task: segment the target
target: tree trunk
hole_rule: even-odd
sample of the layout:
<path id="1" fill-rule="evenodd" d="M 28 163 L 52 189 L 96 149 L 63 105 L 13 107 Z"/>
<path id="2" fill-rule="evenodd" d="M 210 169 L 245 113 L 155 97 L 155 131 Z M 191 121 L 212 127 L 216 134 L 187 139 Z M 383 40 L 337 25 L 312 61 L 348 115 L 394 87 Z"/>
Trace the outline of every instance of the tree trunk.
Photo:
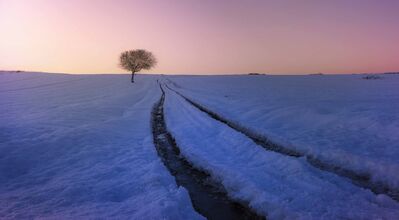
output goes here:
<path id="1" fill-rule="evenodd" d="M 134 83 L 134 76 L 135 72 L 133 71 L 132 70 L 131 83 Z"/>

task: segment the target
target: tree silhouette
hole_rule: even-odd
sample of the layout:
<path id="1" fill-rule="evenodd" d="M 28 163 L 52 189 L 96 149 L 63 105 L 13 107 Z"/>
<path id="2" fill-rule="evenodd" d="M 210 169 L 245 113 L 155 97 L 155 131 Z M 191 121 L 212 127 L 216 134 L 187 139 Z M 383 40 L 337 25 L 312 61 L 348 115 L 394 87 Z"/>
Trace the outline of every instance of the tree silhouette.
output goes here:
<path id="1" fill-rule="evenodd" d="M 132 50 L 126 51 L 121 53 L 119 60 L 120 62 L 120 66 L 124 69 L 132 72 L 131 82 L 134 83 L 134 74 L 139 71 L 143 70 L 148 70 L 155 66 L 157 62 L 157 61 L 154 55 L 150 52 L 143 49 L 135 49 L 137 50 Z"/>

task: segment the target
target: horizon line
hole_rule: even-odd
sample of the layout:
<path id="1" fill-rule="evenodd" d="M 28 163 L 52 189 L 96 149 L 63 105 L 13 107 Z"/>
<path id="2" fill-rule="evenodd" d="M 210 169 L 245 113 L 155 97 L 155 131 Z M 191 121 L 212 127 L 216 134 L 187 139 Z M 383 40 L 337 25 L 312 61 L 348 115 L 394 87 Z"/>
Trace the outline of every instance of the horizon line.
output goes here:
<path id="1" fill-rule="evenodd" d="M 225 73 L 183 73 L 179 72 L 175 73 L 141 73 L 139 72 L 134 74 L 143 75 L 163 75 L 196 76 L 212 76 L 235 75 L 269 75 L 273 76 L 284 75 L 343 75 L 366 74 L 399 74 L 399 71 L 387 71 L 383 72 L 366 72 L 336 73 L 320 72 L 298 73 L 271 73 L 257 72 Z M 57 74 L 80 75 L 112 75 L 110 74 L 118 75 L 116 74 L 123 75 L 129 75 L 132 73 L 124 72 L 84 72 L 80 73 L 64 72 L 37 71 L 26 70 L 0 70 L 0 72 L 21 73 L 40 73 Z"/>

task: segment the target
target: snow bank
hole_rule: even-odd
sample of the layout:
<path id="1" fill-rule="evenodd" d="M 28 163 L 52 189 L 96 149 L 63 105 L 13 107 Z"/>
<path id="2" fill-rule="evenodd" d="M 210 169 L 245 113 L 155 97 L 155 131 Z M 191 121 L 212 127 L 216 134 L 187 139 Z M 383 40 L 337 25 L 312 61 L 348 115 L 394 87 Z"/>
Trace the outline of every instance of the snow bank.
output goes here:
<path id="1" fill-rule="evenodd" d="M 312 167 L 302 158 L 294 158 L 264 150 L 242 134 L 211 118 L 193 107 L 180 97 L 168 89 L 164 108 L 166 122 L 168 129 L 175 138 L 181 152 L 193 165 L 210 173 L 212 177 L 222 182 L 230 196 L 238 200 L 249 202 L 249 206 L 256 210 L 259 214 L 267 215 L 268 219 L 377 219 L 382 218 L 393 219 L 399 215 L 399 204 L 384 195 L 375 195 L 368 190 L 357 187 L 348 180 L 330 173 L 321 171 Z"/>
<path id="2" fill-rule="evenodd" d="M 159 99 L 160 93 L 155 76 L 138 76 L 135 85 L 131 84 L 127 75 L 73 75 L 34 73 L 1 73 L 0 78 L 0 218 L 8 218 L 91 219 L 95 218 L 130 219 L 197 219 L 202 218 L 193 209 L 188 194 L 184 188 L 177 188 L 174 179 L 160 161 L 153 145 L 150 124 L 150 115 L 153 104 Z"/>
<path id="3" fill-rule="evenodd" d="M 171 77 L 177 89 L 188 97 L 223 116 L 257 133 L 261 134 L 278 143 L 336 165 L 356 171 L 357 173 L 370 175 L 375 183 L 382 183 L 393 188 L 399 188 L 399 94 L 399 76 L 393 75 L 386 76 L 381 80 L 363 80 L 360 75 L 323 76 L 213 76 Z"/>

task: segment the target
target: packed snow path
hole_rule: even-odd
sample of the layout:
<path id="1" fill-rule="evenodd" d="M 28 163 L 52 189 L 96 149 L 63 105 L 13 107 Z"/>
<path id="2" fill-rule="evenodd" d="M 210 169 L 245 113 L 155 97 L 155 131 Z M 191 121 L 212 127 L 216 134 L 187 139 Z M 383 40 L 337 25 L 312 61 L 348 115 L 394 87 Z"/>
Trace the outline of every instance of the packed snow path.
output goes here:
<path id="1" fill-rule="evenodd" d="M 201 111 L 204 112 L 214 119 L 219 121 L 225 124 L 231 128 L 245 135 L 259 145 L 263 147 L 268 150 L 280 153 L 288 156 L 297 157 L 305 157 L 308 163 L 316 168 L 326 171 L 332 172 L 338 175 L 351 179 L 352 182 L 357 185 L 372 190 L 374 193 L 379 194 L 383 193 L 389 196 L 394 200 L 399 201 L 399 190 L 388 186 L 381 183 L 376 183 L 372 182 L 370 176 L 365 174 L 359 174 L 352 170 L 345 168 L 320 160 L 315 157 L 311 155 L 304 155 L 303 153 L 290 149 L 278 144 L 274 143 L 263 136 L 255 133 L 248 129 L 230 120 L 224 118 L 218 114 L 204 107 L 200 104 L 193 101 L 174 89 L 166 85 L 167 88 L 173 91 L 184 99 L 189 103 Z"/>
<path id="2" fill-rule="evenodd" d="M 165 92 L 160 84 L 162 95 L 159 101 L 154 107 L 152 115 L 152 121 L 153 139 L 159 155 L 162 159 L 165 165 L 175 177 L 177 184 L 186 188 L 189 192 L 193 205 L 198 212 L 209 219 L 263 219 L 262 217 L 258 216 L 246 207 L 236 202 L 231 201 L 231 199 L 227 197 L 222 185 L 211 179 L 208 174 L 193 167 L 185 158 L 180 155 L 180 151 L 173 138 L 167 130 L 164 120 L 163 107 L 165 96 Z"/>
<path id="3" fill-rule="evenodd" d="M 385 195 L 376 195 L 369 191 L 358 187 L 340 176 L 319 170 L 311 166 L 302 158 L 296 158 L 265 150 L 241 133 L 220 122 L 215 120 L 197 109 L 171 90 L 166 90 L 167 96 L 164 109 L 168 129 L 175 138 L 176 142 L 180 147 L 180 153 L 195 166 L 211 174 L 212 179 L 220 180 L 230 197 L 248 202 L 249 206 L 271 219 L 293 218 L 306 219 L 367 219 L 382 218 L 391 219 L 399 216 L 399 204 Z"/>

